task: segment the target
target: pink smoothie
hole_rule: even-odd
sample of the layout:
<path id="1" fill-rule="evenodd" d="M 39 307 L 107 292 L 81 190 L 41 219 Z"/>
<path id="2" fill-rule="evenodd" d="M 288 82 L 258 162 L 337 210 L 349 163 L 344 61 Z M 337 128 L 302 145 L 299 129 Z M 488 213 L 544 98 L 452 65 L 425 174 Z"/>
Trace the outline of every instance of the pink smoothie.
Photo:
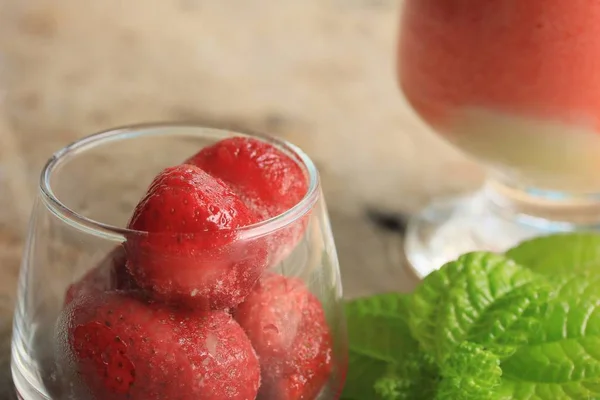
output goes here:
<path id="1" fill-rule="evenodd" d="M 558 190 L 599 191 L 600 184 L 600 0 L 405 0 L 399 51 L 399 78 L 406 97 L 419 114 L 433 127 L 464 150 L 530 184 Z"/>

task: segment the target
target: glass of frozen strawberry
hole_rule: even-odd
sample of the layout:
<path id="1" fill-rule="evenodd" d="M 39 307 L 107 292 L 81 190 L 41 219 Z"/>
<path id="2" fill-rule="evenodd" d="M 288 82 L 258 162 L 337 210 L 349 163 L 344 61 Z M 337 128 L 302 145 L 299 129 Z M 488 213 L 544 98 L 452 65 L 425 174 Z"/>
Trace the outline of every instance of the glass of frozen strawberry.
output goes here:
<path id="1" fill-rule="evenodd" d="M 22 267 L 13 338 L 13 375 L 18 394 L 24 399 L 160 400 L 288 400 L 338 399 L 343 386 L 347 355 L 338 261 L 315 166 L 303 152 L 291 144 L 277 140 L 188 125 L 149 125 L 123 128 L 92 135 L 62 149 L 51 158 L 42 172 L 39 197 L 34 209 Z"/>

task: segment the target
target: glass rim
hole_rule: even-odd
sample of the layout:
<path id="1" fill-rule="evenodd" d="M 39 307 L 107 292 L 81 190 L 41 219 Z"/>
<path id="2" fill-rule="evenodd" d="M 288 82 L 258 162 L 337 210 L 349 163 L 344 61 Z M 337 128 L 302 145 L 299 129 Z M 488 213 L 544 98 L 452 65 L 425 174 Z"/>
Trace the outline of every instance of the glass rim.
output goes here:
<path id="1" fill-rule="evenodd" d="M 53 191 L 51 183 L 51 179 L 56 169 L 70 159 L 82 155 L 88 150 L 107 143 L 136 138 L 142 136 L 163 136 L 174 135 L 176 130 L 184 130 L 188 133 L 179 132 L 178 136 L 223 138 L 236 136 L 251 137 L 271 144 L 293 155 L 307 173 L 308 186 L 307 191 L 303 198 L 291 208 L 276 216 L 253 224 L 238 228 L 232 229 L 240 240 L 249 240 L 262 237 L 282 229 L 308 214 L 318 200 L 320 191 L 320 180 L 317 168 L 311 158 L 298 147 L 288 141 L 261 134 L 247 133 L 236 130 L 222 129 L 199 124 L 166 122 L 158 123 L 132 124 L 101 131 L 81 138 L 69 144 L 56 152 L 48 159 L 41 172 L 39 186 L 42 199 L 50 212 L 64 222 L 78 230 L 108 239 L 123 242 L 128 236 L 148 234 L 148 232 L 129 229 L 108 224 L 87 217 L 75 211 L 63 203 Z M 199 134 L 190 134 L 189 130 L 198 132 Z"/>

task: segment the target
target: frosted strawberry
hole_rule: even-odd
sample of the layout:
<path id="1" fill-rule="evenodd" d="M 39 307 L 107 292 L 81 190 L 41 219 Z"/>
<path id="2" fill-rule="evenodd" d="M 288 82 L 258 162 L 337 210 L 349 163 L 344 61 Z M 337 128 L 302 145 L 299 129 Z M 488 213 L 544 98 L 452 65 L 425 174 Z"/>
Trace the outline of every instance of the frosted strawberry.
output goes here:
<path id="1" fill-rule="evenodd" d="M 107 291 L 113 290 L 134 291 L 138 289 L 126 269 L 126 255 L 123 247 L 119 246 L 105 257 L 100 264 L 91 270 L 68 288 L 65 297 L 65 305 L 67 305 L 77 298 L 84 296 L 90 296 Z"/>
<path id="2" fill-rule="evenodd" d="M 222 181 L 209 175 L 197 167 L 190 165 L 181 165 L 165 169 L 155 178 L 144 198 L 139 202 L 128 225 L 130 229 L 148 233 L 132 234 L 127 241 L 127 267 L 137 284 L 148 290 L 156 300 L 203 308 L 223 309 L 237 305 L 246 297 L 266 267 L 266 248 L 262 241 L 239 241 L 237 229 L 256 222 L 256 217 L 233 191 Z"/>
<path id="3" fill-rule="evenodd" d="M 248 298 L 236 310 L 235 317 L 249 337 L 260 359 L 262 375 L 262 383 L 258 398 L 262 400 L 276 399 L 281 400 L 314 400 L 332 373 L 332 343 L 330 333 L 321 304 L 299 279 L 269 274 L 258 284 Z"/>
<path id="4" fill-rule="evenodd" d="M 186 161 L 186 163 L 198 166 L 210 174 L 221 179 L 230 185 L 248 206 L 258 214 L 261 220 L 270 219 L 286 212 L 300 202 L 306 194 L 308 189 L 307 177 L 297 161 L 283 151 L 271 144 L 264 141 L 248 137 L 232 137 L 218 142 L 211 146 L 205 148 Z M 308 222 L 305 217 L 270 238 L 270 265 L 275 264 L 287 257 L 302 237 Z"/>
<path id="5" fill-rule="evenodd" d="M 93 400 L 162 400 L 167 399 L 190 400 L 255 400 L 260 381 L 260 373 L 257 357 L 247 337 L 239 325 L 226 313 L 219 311 L 200 312 L 171 309 L 163 305 L 146 303 L 113 291 L 82 301 L 74 301 L 63 313 L 57 326 L 57 358 L 63 373 L 72 378 L 73 387 L 83 386 Z"/>

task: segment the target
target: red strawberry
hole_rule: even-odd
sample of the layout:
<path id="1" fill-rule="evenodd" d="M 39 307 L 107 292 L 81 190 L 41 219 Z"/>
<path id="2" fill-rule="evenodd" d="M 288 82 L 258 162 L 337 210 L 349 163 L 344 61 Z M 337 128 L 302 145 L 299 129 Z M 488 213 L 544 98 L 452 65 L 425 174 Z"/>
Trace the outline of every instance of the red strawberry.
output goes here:
<path id="1" fill-rule="evenodd" d="M 248 137 L 233 137 L 222 140 L 211 146 L 205 148 L 185 162 L 198 166 L 210 174 L 219 178 L 232 185 L 242 195 L 244 200 L 258 211 L 264 220 L 281 214 L 296 205 L 305 195 L 307 191 L 307 179 L 298 163 L 282 151 L 267 142 Z"/>
<path id="2" fill-rule="evenodd" d="M 135 284 L 126 269 L 126 255 L 123 247 L 119 246 L 105 257 L 100 264 L 91 270 L 68 288 L 65 297 L 65 305 L 69 304 L 77 297 L 97 294 L 101 292 L 112 290 L 121 290 L 128 291 L 137 289 Z"/>
<path id="3" fill-rule="evenodd" d="M 263 382 L 259 392 L 259 399 L 297 400 L 314 400 L 332 373 L 332 343 L 330 333 L 321 304 L 317 298 L 311 294 L 301 280 L 273 274 L 269 274 L 258 284 L 248 298 L 236 309 L 235 318 L 247 333 L 260 359 Z"/>
<path id="4" fill-rule="evenodd" d="M 248 137 L 234 137 L 222 140 L 211 146 L 205 148 L 185 162 L 198 166 L 210 174 L 221 179 L 230 184 L 250 208 L 254 210 L 263 220 L 272 218 L 284 213 L 300 202 L 307 192 L 308 187 L 306 175 L 296 161 L 279 149 L 264 141 Z M 286 258 L 301 238 L 306 228 L 307 220 L 302 219 L 273 237 L 271 249 L 271 266 Z"/>
<path id="5" fill-rule="evenodd" d="M 197 167 L 189 165 L 180 165 L 165 170 L 155 178 L 145 196 L 137 206 L 128 225 L 131 229 L 149 233 L 129 236 L 126 245 L 128 258 L 127 267 L 137 283 L 144 289 L 148 289 L 156 300 L 207 308 L 220 309 L 232 307 L 240 303 L 250 291 L 266 267 L 266 249 L 262 240 L 248 241 L 238 240 L 236 229 L 254 223 L 256 218 L 239 198 L 221 181 L 209 175 Z"/>
<path id="6" fill-rule="evenodd" d="M 205 312 L 177 310 L 158 304 L 149 304 L 116 292 L 108 292 L 81 302 L 75 301 L 64 311 L 57 327 L 57 355 L 61 370 L 72 383 L 75 374 L 81 378 L 75 382 L 84 384 L 89 394 L 84 397 L 99 400 L 162 400 L 166 399 L 189 400 L 254 400 L 258 391 L 260 375 L 258 360 L 249 340 L 239 325 L 225 311 Z"/>

